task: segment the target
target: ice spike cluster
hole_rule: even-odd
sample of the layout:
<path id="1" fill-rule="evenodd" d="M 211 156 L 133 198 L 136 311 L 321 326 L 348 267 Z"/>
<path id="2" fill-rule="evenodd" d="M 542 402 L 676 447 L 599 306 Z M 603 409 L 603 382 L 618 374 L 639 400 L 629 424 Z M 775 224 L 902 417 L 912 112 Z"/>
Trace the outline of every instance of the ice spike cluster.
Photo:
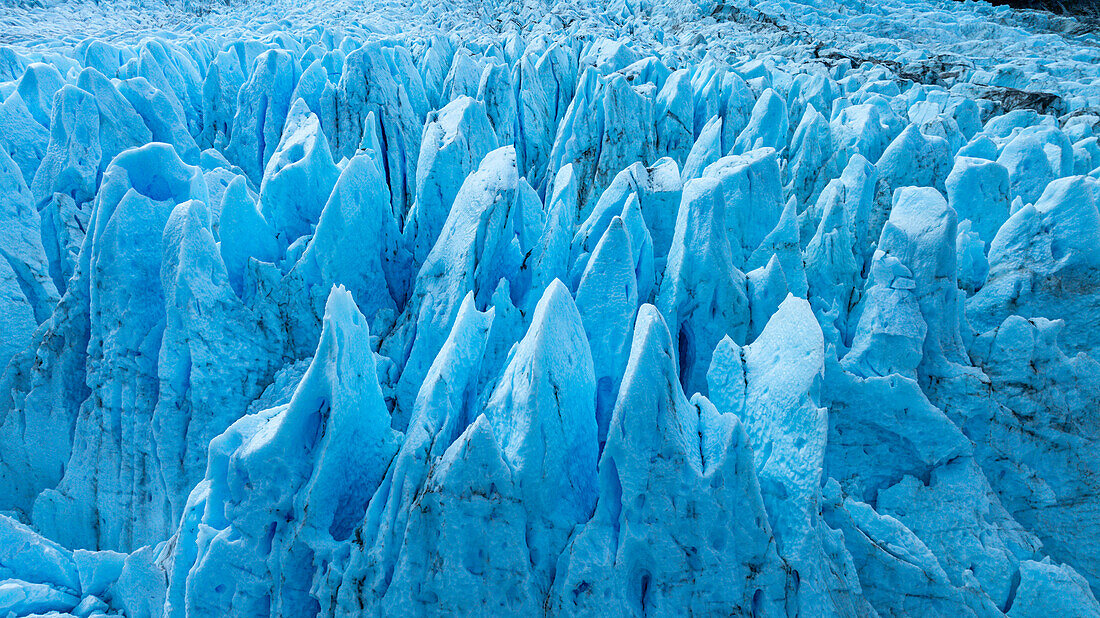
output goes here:
<path id="1" fill-rule="evenodd" d="M 1100 617 L 1100 35 L 1077 19 L 954 0 L 334 0 L 2 2 L 0 24 L 0 616 L 357 617 Z"/>

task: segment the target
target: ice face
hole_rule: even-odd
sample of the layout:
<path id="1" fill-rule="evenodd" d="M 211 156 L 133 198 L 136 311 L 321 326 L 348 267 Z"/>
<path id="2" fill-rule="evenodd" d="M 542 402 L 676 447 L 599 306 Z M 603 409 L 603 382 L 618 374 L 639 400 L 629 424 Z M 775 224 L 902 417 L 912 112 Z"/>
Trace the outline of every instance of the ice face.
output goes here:
<path id="1" fill-rule="evenodd" d="M 88 5 L 64 0 L 4 7 L 0 73 L 0 615 L 144 616 L 914 616 L 1100 616 L 1100 428 L 1100 146 L 1100 61 L 1095 34 L 1073 18 L 974 3 L 889 0 L 873 8 L 848 0 L 453 3 L 276 2 Z"/>

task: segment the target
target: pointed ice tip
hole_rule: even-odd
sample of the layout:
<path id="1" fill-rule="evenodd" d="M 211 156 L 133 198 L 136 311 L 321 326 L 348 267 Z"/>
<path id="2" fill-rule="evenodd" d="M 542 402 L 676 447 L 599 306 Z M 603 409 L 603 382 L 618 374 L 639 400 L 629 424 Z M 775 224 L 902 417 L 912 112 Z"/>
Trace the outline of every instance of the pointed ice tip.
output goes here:
<path id="1" fill-rule="evenodd" d="M 480 414 L 446 450 L 440 462 L 433 473 L 442 487 L 448 487 L 455 491 L 466 493 L 495 487 L 497 491 L 511 491 L 512 470 L 503 455 L 500 444 L 497 440 L 490 421 L 484 414 Z"/>
<path id="2" fill-rule="evenodd" d="M 307 104 L 301 97 L 297 97 L 291 105 L 286 117 L 284 125 L 284 133 L 291 132 L 297 128 L 313 113 L 310 109 Z"/>
<path id="3" fill-rule="evenodd" d="M 369 111 L 364 121 L 363 126 L 364 127 L 360 141 L 359 150 L 369 152 L 374 156 L 379 156 L 382 152 L 378 135 L 376 130 L 377 122 L 374 111 Z"/>
<path id="4" fill-rule="evenodd" d="M 324 316 L 324 326 L 325 330 L 331 327 L 344 328 L 351 326 L 357 328 L 367 328 L 366 319 L 359 310 L 350 291 L 340 284 L 335 284 L 331 289 L 326 304 Z"/>
<path id="5" fill-rule="evenodd" d="M 471 311 L 476 311 L 476 304 L 474 292 L 471 290 L 466 294 L 459 307 L 458 316 Z M 495 310 L 495 307 L 490 306 L 489 311 Z"/>
<path id="6" fill-rule="evenodd" d="M 820 326 L 807 300 L 791 294 L 789 294 L 769 320 L 752 347 L 770 346 L 773 341 L 779 343 L 780 347 L 787 346 L 803 349 L 823 356 L 824 338 Z"/>
<path id="7" fill-rule="evenodd" d="M 597 246 L 596 251 L 600 251 L 600 246 L 606 242 L 610 247 L 622 248 L 629 252 L 631 251 L 629 234 L 626 230 L 625 223 L 621 215 L 616 215 L 612 219 L 600 242 Z"/>
<path id="8" fill-rule="evenodd" d="M 254 205 L 255 201 L 249 192 L 246 177 L 242 175 L 236 175 L 229 183 L 223 193 L 222 199 L 223 211 L 226 204 L 236 202 L 248 202 Z"/>
<path id="9" fill-rule="evenodd" d="M 672 347 L 671 336 L 665 321 L 659 310 L 653 304 L 645 303 L 639 309 L 635 324 L 635 333 L 632 343 L 630 356 L 632 362 L 635 356 L 646 356 L 658 353 L 663 353 L 671 359 Z"/>
<path id="10" fill-rule="evenodd" d="M 789 294 L 781 304 L 776 314 L 784 313 L 793 317 L 797 315 L 799 319 L 811 319 L 816 321 L 808 300 Z"/>
<path id="11" fill-rule="evenodd" d="M 499 450 L 491 424 L 485 414 L 481 413 L 466 429 L 456 442 L 465 443 L 465 451 L 469 453 L 482 454 L 491 453 Z"/>
<path id="12" fill-rule="evenodd" d="M 186 222 L 187 227 L 197 224 L 199 227 L 209 229 L 211 225 L 211 218 L 209 209 L 205 203 L 199 200 L 192 199 L 177 205 L 171 212 L 167 226 L 172 226 L 177 225 L 176 221 L 183 218 Z"/>
<path id="13" fill-rule="evenodd" d="M 553 189 L 551 195 L 556 198 L 560 196 L 571 184 L 575 192 L 577 181 L 573 163 L 569 162 L 562 166 L 556 173 L 553 184 Z"/>
<path id="14" fill-rule="evenodd" d="M 489 331 L 496 315 L 496 305 L 491 305 L 484 311 L 479 311 L 477 307 L 474 292 L 470 290 L 464 298 L 459 307 L 452 330 L 452 336 L 466 329 L 462 325 L 471 324 L 481 325 L 480 328 L 487 332 Z M 460 342 L 464 345 L 469 344 L 468 340 L 467 342 Z"/>
<path id="15" fill-rule="evenodd" d="M 790 219 L 794 220 L 797 216 L 798 212 L 798 200 L 795 195 L 791 195 L 789 199 L 785 202 L 783 210 L 781 213 L 781 219 Z"/>
<path id="16" fill-rule="evenodd" d="M 532 323 L 540 322 L 545 320 L 562 309 L 565 304 L 572 306 L 574 304 L 571 293 L 566 285 L 560 279 L 556 278 L 548 284 L 536 306 Z"/>
<path id="17" fill-rule="evenodd" d="M 920 131 L 919 127 L 914 123 L 910 122 L 903 130 L 901 134 L 907 139 L 924 139 L 924 135 Z"/>
<path id="18" fill-rule="evenodd" d="M 518 344 L 519 349 L 526 349 L 527 353 L 536 355 L 565 353 L 567 348 L 584 345 L 583 356 L 588 357 L 586 362 L 591 372 L 591 359 L 587 338 L 583 329 L 580 313 L 568 288 L 558 279 L 554 279 L 544 291 L 535 308 L 527 333 Z"/>
<path id="19" fill-rule="evenodd" d="M 608 268 L 616 268 L 611 264 L 617 264 L 621 268 L 628 268 L 633 276 L 635 265 L 633 242 L 625 220 L 620 215 L 614 216 L 593 250 L 588 263 L 581 278 L 581 285 L 588 278 L 595 274 L 607 273 Z M 640 218 L 640 213 L 636 214 Z"/>
<path id="20" fill-rule="evenodd" d="M 777 254 L 773 253 L 767 263 L 765 268 L 766 276 L 769 278 L 779 275 L 783 275 L 783 270 L 781 262 L 780 262 Z"/>
<path id="21" fill-rule="evenodd" d="M 511 169 L 515 174 L 516 162 L 516 153 L 514 145 L 506 145 L 498 148 L 488 153 L 484 158 L 479 165 L 479 171 L 485 171 L 499 169 Z"/>
<path id="22" fill-rule="evenodd" d="M 346 163 L 339 174 L 338 185 L 342 180 L 344 184 L 353 183 L 355 179 L 365 177 L 374 177 L 375 181 L 380 183 L 384 182 L 384 166 L 382 162 L 382 154 L 377 144 L 372 147 L 361 148 Z"/>
<path id="23" fill-rule="evenodd" d="M 445 133 L 448 139 L 453 139 L 462 128 L 464 117 L 474 109 L 485 104 L 470 96 L 463 94 L 452 100 L 439 110 L 432 112 L 432 117 L 427 121 L 438 123 Z"/>

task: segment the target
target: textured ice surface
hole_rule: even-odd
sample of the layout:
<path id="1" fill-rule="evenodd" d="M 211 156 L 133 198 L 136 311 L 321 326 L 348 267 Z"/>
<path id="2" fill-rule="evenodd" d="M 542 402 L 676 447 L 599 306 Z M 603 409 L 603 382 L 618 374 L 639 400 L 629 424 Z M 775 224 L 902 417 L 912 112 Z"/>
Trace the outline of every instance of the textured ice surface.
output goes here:
<path id="1" fill-rule="evenodd" d="M 950 0 L 653 0 L 150 2 L 45 1 L 0 3 L 0 615 L 124 616 L 1100 616 L 1100 90 L 1100 37 L 1073 19 Z"/>

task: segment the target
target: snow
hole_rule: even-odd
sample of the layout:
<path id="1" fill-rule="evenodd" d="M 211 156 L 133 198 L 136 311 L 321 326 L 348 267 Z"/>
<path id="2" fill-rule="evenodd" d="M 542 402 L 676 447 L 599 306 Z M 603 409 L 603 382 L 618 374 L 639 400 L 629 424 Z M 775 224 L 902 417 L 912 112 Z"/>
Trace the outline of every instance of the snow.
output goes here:
<path id="1" fill-rule="evenodd" d="M 966 0 L 640 0 L 388 0 L 177 2 L 49 0 L 0 8 L 0 616 L 266 616 L 547 615 L 1100 616 L 1100 290 L 1100 39 L 1085 21 Z"/>

